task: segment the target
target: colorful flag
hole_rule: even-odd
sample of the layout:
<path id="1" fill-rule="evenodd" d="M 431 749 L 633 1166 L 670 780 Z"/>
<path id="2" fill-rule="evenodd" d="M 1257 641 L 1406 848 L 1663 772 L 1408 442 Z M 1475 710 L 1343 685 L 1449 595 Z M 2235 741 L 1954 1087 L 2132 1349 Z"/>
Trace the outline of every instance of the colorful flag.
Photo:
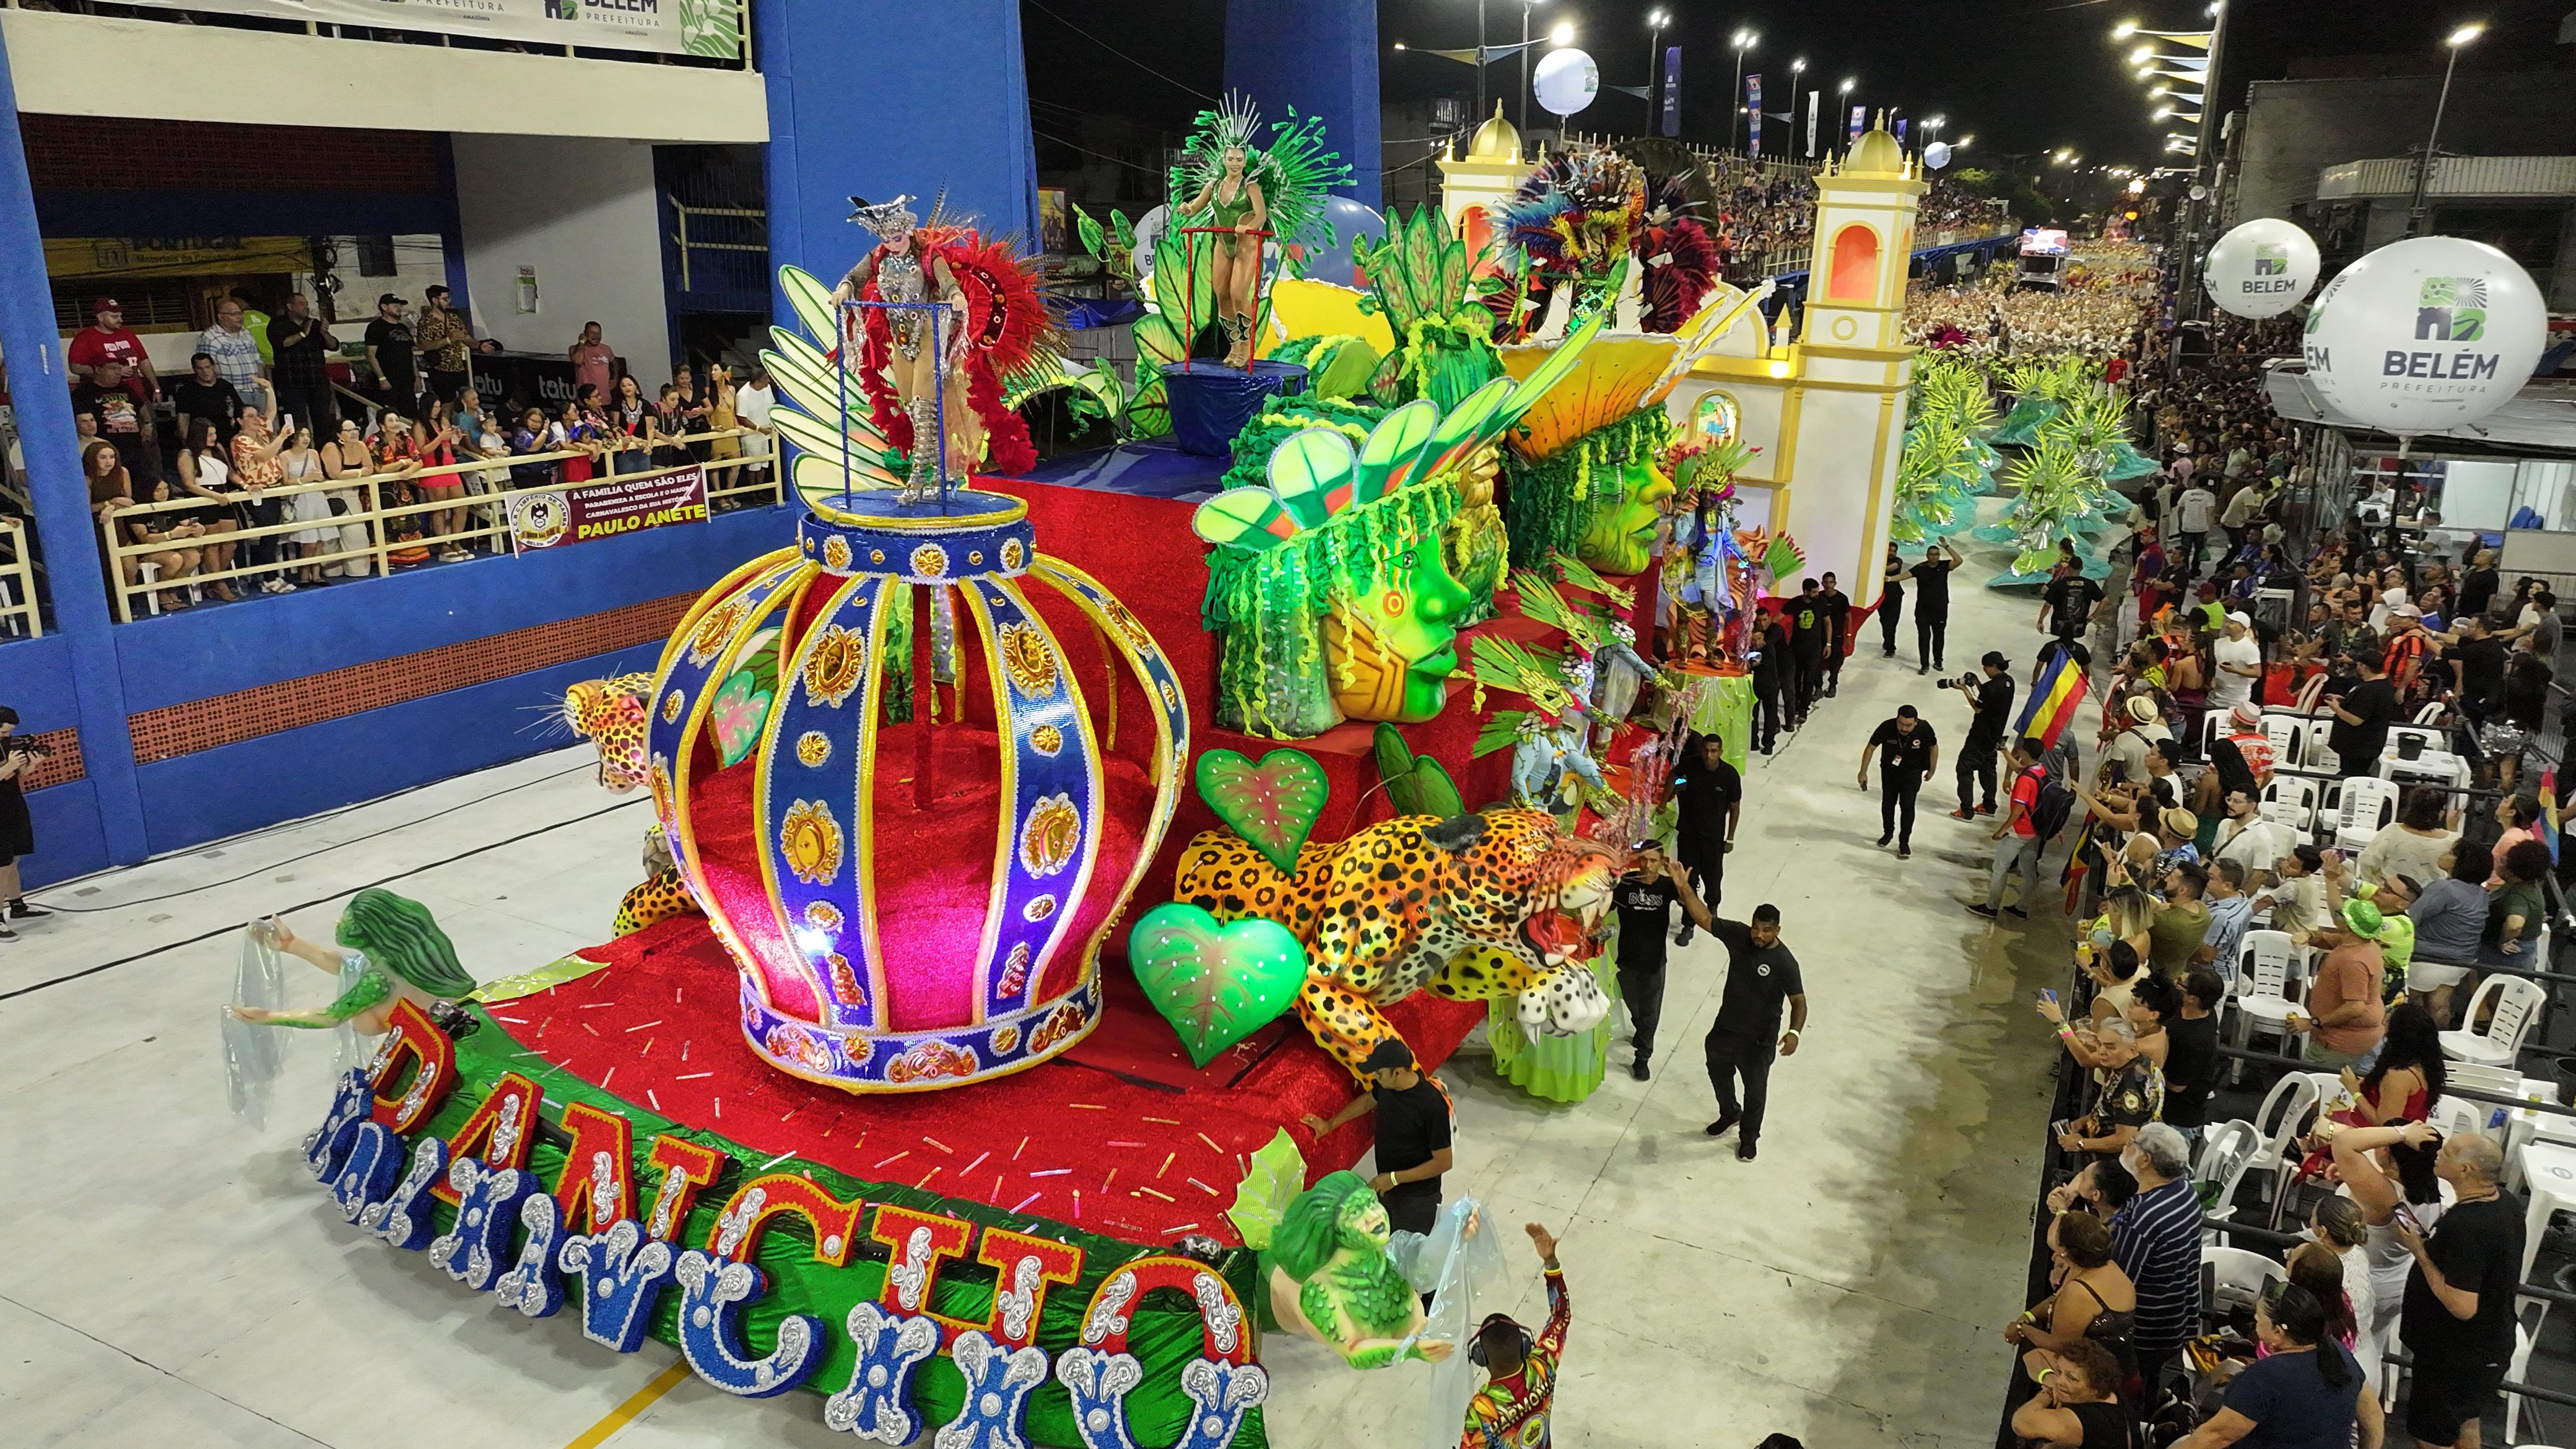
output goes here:
<path id="1" fill-rule="evenodd" d="M 1679 132 L 1679 81 L 1682 51 L 1678 45 L 1666 49 L 1664 56 L 1664 88 L 1661 102 L 1660 129 L 1662 136 L 1670 138 L 1677 137 Z"/>
<path id="2" fill-rule="evenodd" d="M 1749 135 L 1748 154 L 1757 159 L 1761 153 L 1761 128 L 1763 117 L 1761 102 L 1762 79 L 1759 72 L 1746 77 L 1746 93 L 1744 100 L 1749 119 Z"/>
<path id="3" fill-rule="evenodd" d="M 2084 668 L 2064 645 L 2054 645 L 2048 662 L 2033 681 L 2023 710 L 2014 727 L 2014 735 L 2036 738 L 2044 748 L 2054 746 L 2090 689 Z"/>
<path id="4" fill-rule="evenodd" d="M 1908 118 L 1900 117 L 1895 121 L 1894 137 L 1901 145 L 1906 137 Z"/>
<path id="5" fill-rule="evenodd" d="M 1866 115 L 1865 105 L 1854 105 L 1850 112 L 1848 145 L 1856 145 L 1864 130 Z"/>
<path id="6" fill-rule="evenodd" d="M 2540 837 L 2548 847 L 2553 863 L 2559 858 L 2561 826 L 2558 802 L 2559 795 L 2555 778 L 2555 766 L 2543 770 L 2539 786 L 2539 798 L 2542 808 L 2540 819 Z"/>

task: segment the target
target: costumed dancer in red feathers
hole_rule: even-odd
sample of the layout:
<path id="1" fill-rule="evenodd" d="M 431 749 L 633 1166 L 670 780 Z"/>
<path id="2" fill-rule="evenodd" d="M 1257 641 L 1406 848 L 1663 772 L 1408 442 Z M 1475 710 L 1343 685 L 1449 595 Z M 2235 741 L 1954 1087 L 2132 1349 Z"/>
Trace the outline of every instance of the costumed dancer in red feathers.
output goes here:
<path id="1" fill-rule="evenodd" d="M 1053 324 L 1037 282 L 1005 242 L 987 242 L 970 226 L 946 223 L 936 206 L 930 224 L 922 225 L 906 194 L 880 204 L 853 197 L 852 221 L 875 233 L 881 243 L 854 266 L 834 291 L 833 300 L 896 303 L 897 307 L 864 307 L 843 321 L 843 345 L 859 347 L 858 377 L 870 400 L 873 421 L 891 443 L 909 453 L 910 471 L 901 502 L 931 502 L 947 474 L 962 477 L 986 462 L 999 474 L 1023 473 L 1037 462 L 1026 424 L 1004 404 L 1002 378 L 1037 360 Z M 946 465 L 922 442 L 945 422 Z M 935 301 L 950 309 L 934 329 L 932 312 L 916 309 Z"/>

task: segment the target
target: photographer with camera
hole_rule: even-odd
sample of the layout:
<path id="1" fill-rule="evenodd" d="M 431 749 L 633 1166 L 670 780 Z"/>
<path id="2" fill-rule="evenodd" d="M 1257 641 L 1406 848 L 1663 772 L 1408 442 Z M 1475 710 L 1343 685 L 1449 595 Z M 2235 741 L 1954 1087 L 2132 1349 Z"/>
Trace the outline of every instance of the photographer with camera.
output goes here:
<path id="1" fill-rule="evenodd" d="M 1960 803 L 1952 818 L 1970 820 L 1996 810 L 1997 756 L 2002 749 L 2016 690 L 2005 656 L 1998 651 L 1988 651 L 1981 662 L 1982 675 L 1969 675 L 1943 681 L 1944 686 L 1960 692 L 1973 717 L 1955 767 Z M 1982 785 L 1983 805 L 1978 804 L 1977 789 Z"/>
<path id="2" fill-rule="evenodd" d="M 0 941 L 16 940 L 16 933 L 7 922 L 48 916 L 52 912 L 27 904 L 21 893 L 18 859 L 34 851 L 32 826 L 21 782 L 50 751 L 35 740 L 17 733 L 20 721 L 16 710 L 0 705 L 0 902 L 6 902 L 6 916 L 0 918 Z"/>

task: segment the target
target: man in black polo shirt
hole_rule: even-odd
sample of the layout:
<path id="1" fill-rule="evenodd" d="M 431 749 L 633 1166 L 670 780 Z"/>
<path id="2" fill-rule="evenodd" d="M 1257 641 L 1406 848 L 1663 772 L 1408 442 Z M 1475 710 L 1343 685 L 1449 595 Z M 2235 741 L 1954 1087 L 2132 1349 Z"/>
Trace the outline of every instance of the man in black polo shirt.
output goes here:
<path id="1" fill-rule="evenodd" d="M 1900 859 L 1910 858 L 1910 834 L 1915 820 L 1917 791 L 1937 765 L 1938 743 L 1932 727 L 1921 721 L 1914 705 L 1900 705 L 1895 716 L 1881 723 L 1865 745 L 1856 779 L 1861 788 L 1867 789 L 1869 763 L 1874 752 L 1879 756 L 1883 831 L 1877 842 L 1882 848 L 1895 838 Z"/>
<path id="2" fill-rule="evenodd" d="M 1739 771 L 1725 759 L 1722 740 L 1714 735 L 1691 736 L 1670 787 L 1677 802 L 1676 844 L 1679 863 L 1697 879 L 1699 896 L 1713 908 L 1722 898 L 1725 855 L 1730 851 L 1739 825 L 1744 791 Z M 1693 926 L 1686 922 L 1676 938 L 1676 944 L 1688 944 Z"/>
<path id="3" fill-rule="evenodd" d="M 1308 1113 L 1304 1120 L 1320 1139 L 1361 1114 L 1376 1113 L 1375 1152 L 1378 1171 L 1369 1184 L 1379 1195 L 1394 1228 L 1429 1234 L 1435 1225 L 1442 1199 L 1441 1177 L 1453 1165 L 1451 1104 L 1440 1084 L 1418 1071 L 1412 1051 L 1398 1038 L 1381 1042 L 1362 1065 L 1376 1083 L 1326 1121 Z"/>
<path id="4" fill-rule="evenodd" d="M 1848 633 L 1851 602 L 1846 594 L 1839 589 L 1836 574 L 1829 571 L 1822 576 L 1822 587 L 1817 597 L 1828 626 L 1824 658 L 1826 676 L 1825 697 L 1838 695 L 1839 673 L 1848 649 Z"/>
<path id="5" fill-rule="evenodd" d="M 1638 852 L 1612 891 L 1619 924 L 1617 971 L 1621 997 L 1627 1004 L 1633 1028 L 1632 1077 L 1648 1081 L 1666 978 L 1667 934 L 1672 904 L 1679 902 L 1699 929 L 1715 930 L 1709 911 L 1690 887 L 1681 868 L 1660 852 L 1649 848 Z"/>
<path id="6" fill-rule="evenodd" d="M 1775 906 L 1765 903 L 1754 910 L 1750 924 L 1719 919 L 1711 933 L 1729 949 L 1729 968 L 1721 1004 L 1704 1044 L 1708 1066 L 1721 1115 L 1705 1129 L 1714 1138 L 1741 1124 L 1738 1160 L 1753 1161 L 1767 1102 L 1767 1076 L 1775 1055 L 1794 1055 L 1808 1014 L 1798 963 L 1779 938 L 1779 914 Z M 1791 1017 L 1788 1031 L 1779 1033 L 1784 1001 Z M 1743 1081 L 1742 1104 L 1737 1104 L 1736 1079 Z"/>
<path id="7" fill-rule="evenodd" d="M 1926 547 L 1923 559 L 1909 570 L 1915 586 L 1915 610 L 1919 675 L 1941 667 L 1949 601 L 1949 573 L 1965 562 L 1962 554 L 1945 540 L 1936 540 Z"/>
<path id="8" fill-rule="evenodd" d="M 1823 596 L 1815 579 L 1804 579 L 1800 595 L 1787 603 L 1785 611 L 1791 632 L 1792 676 L 1790 710 L 1792 729 L 1801 726 L 1821 687 L 1830 624 Z"/>
<path id="9" fill-rule="evenodd" d="M 2504 1156 L 2495 1140 L 2472 1132 L 2442 1138 L 2434 1174 L 2457 1194 L 2425 1240 L 2401 1217 L 2394 1225 L 2397 1240 L 2415 1259 L 2404 1289 L 2399 1338 L 2415 1361 L 2408 1382 L 2406 1426 L 2419 1445 L 2478 1446 L 2481 1416 L 2497 1394 L 2515 1348 L 2516 1303 L 2525 1243 L 2525 1205 L 2500 1187 Z M 2423 1124 L 2411 1124 L 2405 1138 L 2412 1146 L 2430 1131 Z"/>

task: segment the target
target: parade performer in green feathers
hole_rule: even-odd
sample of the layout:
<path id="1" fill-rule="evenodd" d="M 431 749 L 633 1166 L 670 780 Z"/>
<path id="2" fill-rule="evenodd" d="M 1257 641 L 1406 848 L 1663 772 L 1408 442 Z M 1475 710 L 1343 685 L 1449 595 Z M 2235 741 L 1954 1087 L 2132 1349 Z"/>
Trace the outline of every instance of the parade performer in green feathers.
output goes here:
<path id="1" fill-rule="evenodd" d="M 1269 229 L 1269 208 L 1257 173 L 1251 166 L 1250 141 L 1258 126 L 1258 110 L 1231 94 L 1215 116 L 1214 161 L 1196 195 L 1178 209 L 1187 225 L 1225 229 L 1213 241 L 1212 287 L 1220 322 L 1230 343 L 1226 365 L 1246 368 L 1252 357 L 1253 296 L 1262 264 L 1262 234 Z"/>
<path id="2" fill-rule="evenodd" d="M 313 1011 L 283 1012 L 237 1005 L 229 1009 L 234 1018 L 257 1024 L 324 1029 L 346 1024 L 365 1035 L 381 1035 L 396 1004 L 406 998 L 421 1006 L 460 999 L 474 991 L 477 983 L 460 965 L 451 942 L 424 905 L 381 889 L 368 887 L 352 897 L 336 928 L 337 950 L 298 938 L 276 917 L 262 923 L 277 948 L 339 977 L 341 993 L 329 1006 Z"/>

